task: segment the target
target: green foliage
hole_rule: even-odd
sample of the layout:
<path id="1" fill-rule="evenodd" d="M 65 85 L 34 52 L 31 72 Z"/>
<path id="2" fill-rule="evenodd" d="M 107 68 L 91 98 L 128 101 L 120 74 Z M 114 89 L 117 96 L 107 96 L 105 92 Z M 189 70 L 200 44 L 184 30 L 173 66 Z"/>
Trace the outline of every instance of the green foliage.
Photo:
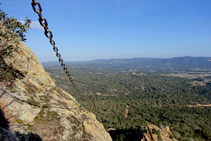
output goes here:
<path id="1" fill-rule="evenodd" d="M 22 41 L 26 41 L 27 39 L 25 37 L 24 33 L 28 33 L 27 32 L 30 27 L 31 20 L 26 16 L 25 23 L 23 24 L 13 17 L 10 18 L 6 16 L 5 12 L 2 12 L 2 10 L 0 10 L 0 19 L 2 23 L 3 23 L 6 28 L 7 29 L 8 29 L 3 36 L 9 40 L 11 40 L 15 37 L 17 37 Z M 13 32 L 10 32 L 11 30 Z M 8 31 L 9 29 L 10 31 Z M 1 35 L 2 37 L 2 34 Z"/>
<path id="2" fill-rule="evenodd" d="M 173 139 L 174 137 L 171 133 L 169 137 L 171 139 Z"/>
<path id="3" fill-rule="evenodd" d="M 66 62 L 66 66 L 71 66 L 71 68 L 75 67 L 76 68 L 84 68 L 113 70 L 131 70 L 154 71 L 164 73 L 167 71 L 169 72 L 173 70 L 182 71 L 191 71 L 191 73 L 193 73 L 197 70 L 205 71 L 210 70 L 211 66 L 211 57 L 177 57 L 173 58 L 166 59 L 158 58 L 138 58 L 118 59 L 113 59 L 103 60 L 105 59 L 99 60 L 88 61 L 84 62 L 85 61 L 79 62 Z M 47 62 L 49 63 L 45 63 L 45 65 L 55 67 L 56 62 Z M 57 66 L 59 67 L 59 63 Z"/>
<path id="4" fill-rule="evenodd" d="M 158 128 L 158 130 L 154 129 L 152 129 L 152 134 L 157 134 L 158 138 L 159 141 L 163 141 L 161 134 L 161 132 Z"/>
<path id="5" fill-rule="evenodd" d="M 118 141 L 124 141 L 126 137 L 125 138 L 124 134 L 119 134 L 121 135 L 117 135 L 115 140 Z"/>
<path id="6" fill-rule="evenodd" d="M 15 47 L 18 43 L 17 38 L 21 40 L 22 41 L 26 41 L 26 39 L 24 33 L 26 33 L 30 26 L 31 20 L 27 19 L 29 18 L 27 16 L 24 24 L 23 24 L 13 17 L 10 18 L 6 16 L 5 12 L 3 12 L 0 8 L 0 81 L 4 83 L 12 82 L 12 81 L 14 78 L 14 73 L 15 71 L 13 70 L 12 63 L 9 64 L 9 66 L 7 62 L 6 64 L 4 58 L 12 59 L 10 58 L 14 57 L 12 53 L 14 50 L 14 45 Z"/>
<path id="7" fill-rule="evenodd" d="M 159 134 L 159 131 L 161 130 L 152 129 L 152 134 Z"/>
<path id="8" fill-rule="evenodd" d="M 98 112 L 92 111 L 96 114 L 99 121 L 102 114 L 106 127 L 110 127 L 118 129 L 122 131 L 118 136 L 114 136 L 114 140 L 120 138 L 120 134 L 124 134 L 127 137 L 130 129 L 135 129 L 130 133 L 134 132 L 137 126 L 143 126 L 151 123 L 157 125 L 170 126 L 174 137 L 178 138 L 183 137 L 191 138 L 206 139 L 211 135 L 210 131 L 211 123 L 210 119 L 211 115 L 211 107 L 189 107 L 186 105 L 193 105 L 200 104 L 205 105 L 211 103 L 211 91 L 210 86 L 194 86 L 190 83 L 195 80 L 177 77 L 160 75 L 155 73 L 153 74 L 145 72 L 144 76 L 127 75 L 121 71 L 111 70 L 99 70 L 83 68 L 84 69 L 71 69 L 72 74 L 75 78 L 76 83 L 79 89 L 86 99 L 89 99 L 91 94 L 92 95 L 98 108 Z M 60 87 L 75 97 L 80 104 L 84 107 L 89 107 L 89 103 L 83 102 L 80 98 L 74 91 L 64 73 L 61 69 L 46 69 L 46 71 L 51 73 L 51 77 L 56 80 L 56 85 Z M 125 118 L 126 104 L 129 105 L 128 119 Z M 95 95 L 98 91 L 103 95 Z M 104 74 L 99 74 L 96 72 L 101 72 Z M 140 87 L 143 86 L 144 90 Z M 200 131 L 194 132 L 199 129 Z"/>
<path id="9" fill-rule="evenodd" d="M 23 124 L 24 122 L 20 119 L 19 119 L 15 121 L 19 124 Z"/>

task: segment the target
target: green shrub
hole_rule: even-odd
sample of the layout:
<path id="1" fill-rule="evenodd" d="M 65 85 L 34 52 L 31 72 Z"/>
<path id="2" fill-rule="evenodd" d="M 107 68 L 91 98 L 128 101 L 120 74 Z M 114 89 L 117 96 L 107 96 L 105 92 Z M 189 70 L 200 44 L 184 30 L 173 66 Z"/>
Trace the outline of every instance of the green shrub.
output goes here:
<path id="1" fill-rule="evenodd" d="M 13 17 L 10 18 L 6 16 L 8 15 L 0 9 L 0 82 L 2 82 L 5 84 L 11 83 L 14 79 L 14 75 L 15 71 L 13 69 L 12 64 L 11 62 L 8 66 L 8 63 L 5 63 L 5 58 L 9 58 L 14 57 L 12 53 L 14 49 L 14 45 L 15 47 L 18 43 L 18 39 L 22 41 L 26 41 L 26 39 L 24 33 L 26 33 L 30 27 L 31 20 L 27 19 L 29 18 L 27 16 L 24 24 L 23 24 Z"/>
<path id="2" fill-rule="evenodd" d="M 163 139 L 161 135 L 161 131 L 158 129 L 159 130 L 153 129 L 152 130 L 152 134 L 157 134 L 158 138 L 159 141 L 163 141 Z"/>

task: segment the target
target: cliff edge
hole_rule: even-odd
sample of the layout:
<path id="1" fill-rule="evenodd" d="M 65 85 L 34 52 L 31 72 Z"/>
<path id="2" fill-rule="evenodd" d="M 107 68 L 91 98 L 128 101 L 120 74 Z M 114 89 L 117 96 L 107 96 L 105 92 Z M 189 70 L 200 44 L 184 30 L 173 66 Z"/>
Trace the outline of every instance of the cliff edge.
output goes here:
<path id="1" fill-rule="evenodd" d="M 25 139 L 38 140 L 59 140 L 57 141 L 65 140 L 65 141 L 69 140 L 73 141 L 76 140 L 108 141 L 112 140 L 110 136 L 101 123 L 97 121 L 94 114 L 85 110 L 72 96 L 63 90 L 57 87 L 50 77 L 45 71 L 34 53 L 25 45 L 21 42 L 14 45 L 14 58 L 5 58 L 4 61 L 8 66 L 12 62 L 17 78 L 13 82 L 13 86 L 7 87 L 2 83 L 0 85 L 0 105 L 1 111 L 0 140 L 8 138 L 12 140 L 21 140 Z"/>

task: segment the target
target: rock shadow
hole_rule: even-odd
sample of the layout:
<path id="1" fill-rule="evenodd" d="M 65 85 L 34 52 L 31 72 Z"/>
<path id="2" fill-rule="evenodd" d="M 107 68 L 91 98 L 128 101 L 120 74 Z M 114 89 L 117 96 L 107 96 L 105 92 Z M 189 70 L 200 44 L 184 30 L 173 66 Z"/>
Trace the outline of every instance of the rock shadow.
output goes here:
<path id="1" fill-rule="evenodd" d="M 4 59 L 1 56 L 0 58 L 0 82 L 2 82 L 6 84 L 6 85 L 10 85 L 15 81 L 13 80 L 19 79 L 23 79 L 27 73 L 28 72 L 22 72 L 13 68 L 13 65 L 9 65 L 5 63 Z M 1 51 L 0 54 L 1 55 Z"/>
<path id="2" fill-rule="evenodd" d="M 11 123 L 7 120 L 9 119 L 6 119 L 4 113 L 0 107 L 0 141 L 5 141 L 9 140 L 14 141 L 18 140 L 23 141 L 27 140 L 32 141 L 42 141 L 42 138 L 38 135 L 30 132 L 26 134 L 22 134 L 18 132 L 12 133 L 14 132 L 10 131 L 9 127 L 9 123 Z"/>
<path id="3" fill-rule="evenodd" d="M 108 132 L 110 135 L 113 141 L 141 141 L 142 138 L 143 140 L 144 135 L 143 137 L 144 130 L 142 130 L 142 129 L 138 127 L 137 129 L 120 129 L 108 131 Z"/>

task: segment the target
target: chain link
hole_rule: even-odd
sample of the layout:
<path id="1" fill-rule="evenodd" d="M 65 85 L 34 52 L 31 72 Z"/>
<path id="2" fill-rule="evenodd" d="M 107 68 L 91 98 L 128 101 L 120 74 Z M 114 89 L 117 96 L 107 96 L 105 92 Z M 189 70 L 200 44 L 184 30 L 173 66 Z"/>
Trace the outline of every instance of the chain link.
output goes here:
<path id="1" fill-rule="evenodd" d="M 79 91 L 72 78 L 68 70 L 67 69 L 67 68 L 63 62 L 63 58 L 62 60 L 61 55 L 58 51 L 58 49 L 55 45 L 55 41 L 51 38 L 53 38 L 53 34 L 52 33 L 49 29 L 48 27 L 48 23 L 46 19 L 42 16 L 41 11 L 42 13 L 42 9 L 40 3 L 35 0 L 32 0 L 32 3 L 31 4 L 34 11 L 34 12 L 38 14 L 39 18 L 38 20 L 39 20 L 40 25 L 44 28 L 45 32 L 44 33 L 46 37 L 50 39 L 50 43 L 53 47 L 53 49 L 56 53 L 56 55 L 59 59 L 59 61 L 68 78 L 75 90 L 81 98 L 85 101 L 86 101 Z M 95 103 L 93 97 L 91 97 L 90 104 L 90 113 L 91 111 L 91 105 L 93 102 L 95 109 L 95 111 L 98 112 L 97 107 L 96 109 Z M 103 118 L 101 114 L 101 120 L 103 123 L 104 124 Z M 38 7 L 38 9 L 35 8 L 36 4 Z"/>
<path id="2" fill-rule="evenodd" d="M 51 38 L 53 38 L 53 35 L 51 31 L 49 30 L 47 20 L 43 17 L 41 11 L 42 13 L 42 9 L 40 3 L 35 0 L 32 0 L 32 3 L 31 4 L 34 11 L 35 12 L 38 14 L 39 18 L 38 20 L 39 20 L 40 25 L 44 28 L 45 32 L 44 33 L 46 37 L 50 39 L 50 43 L 53 47 L 53 49 L 56 53 L 56 55 L 59 59 L 59 61 L 61 64 L 61 65 L 72 85 L 80 97 L 85 101 L 86 101 L 79 91 L 73 80 L 73 79 L 70 74 L 68 70 L 67 69 L 67 68 L 63 62 L 63 58 L 62 60 L 61 55 L 58 51 L 58 49 L 55 45 L 55 41 Z M 36 9 L 36 6 L 38 6 L 38 9 Z M 44 20 L 44 24 L 43 22 Z"/>

